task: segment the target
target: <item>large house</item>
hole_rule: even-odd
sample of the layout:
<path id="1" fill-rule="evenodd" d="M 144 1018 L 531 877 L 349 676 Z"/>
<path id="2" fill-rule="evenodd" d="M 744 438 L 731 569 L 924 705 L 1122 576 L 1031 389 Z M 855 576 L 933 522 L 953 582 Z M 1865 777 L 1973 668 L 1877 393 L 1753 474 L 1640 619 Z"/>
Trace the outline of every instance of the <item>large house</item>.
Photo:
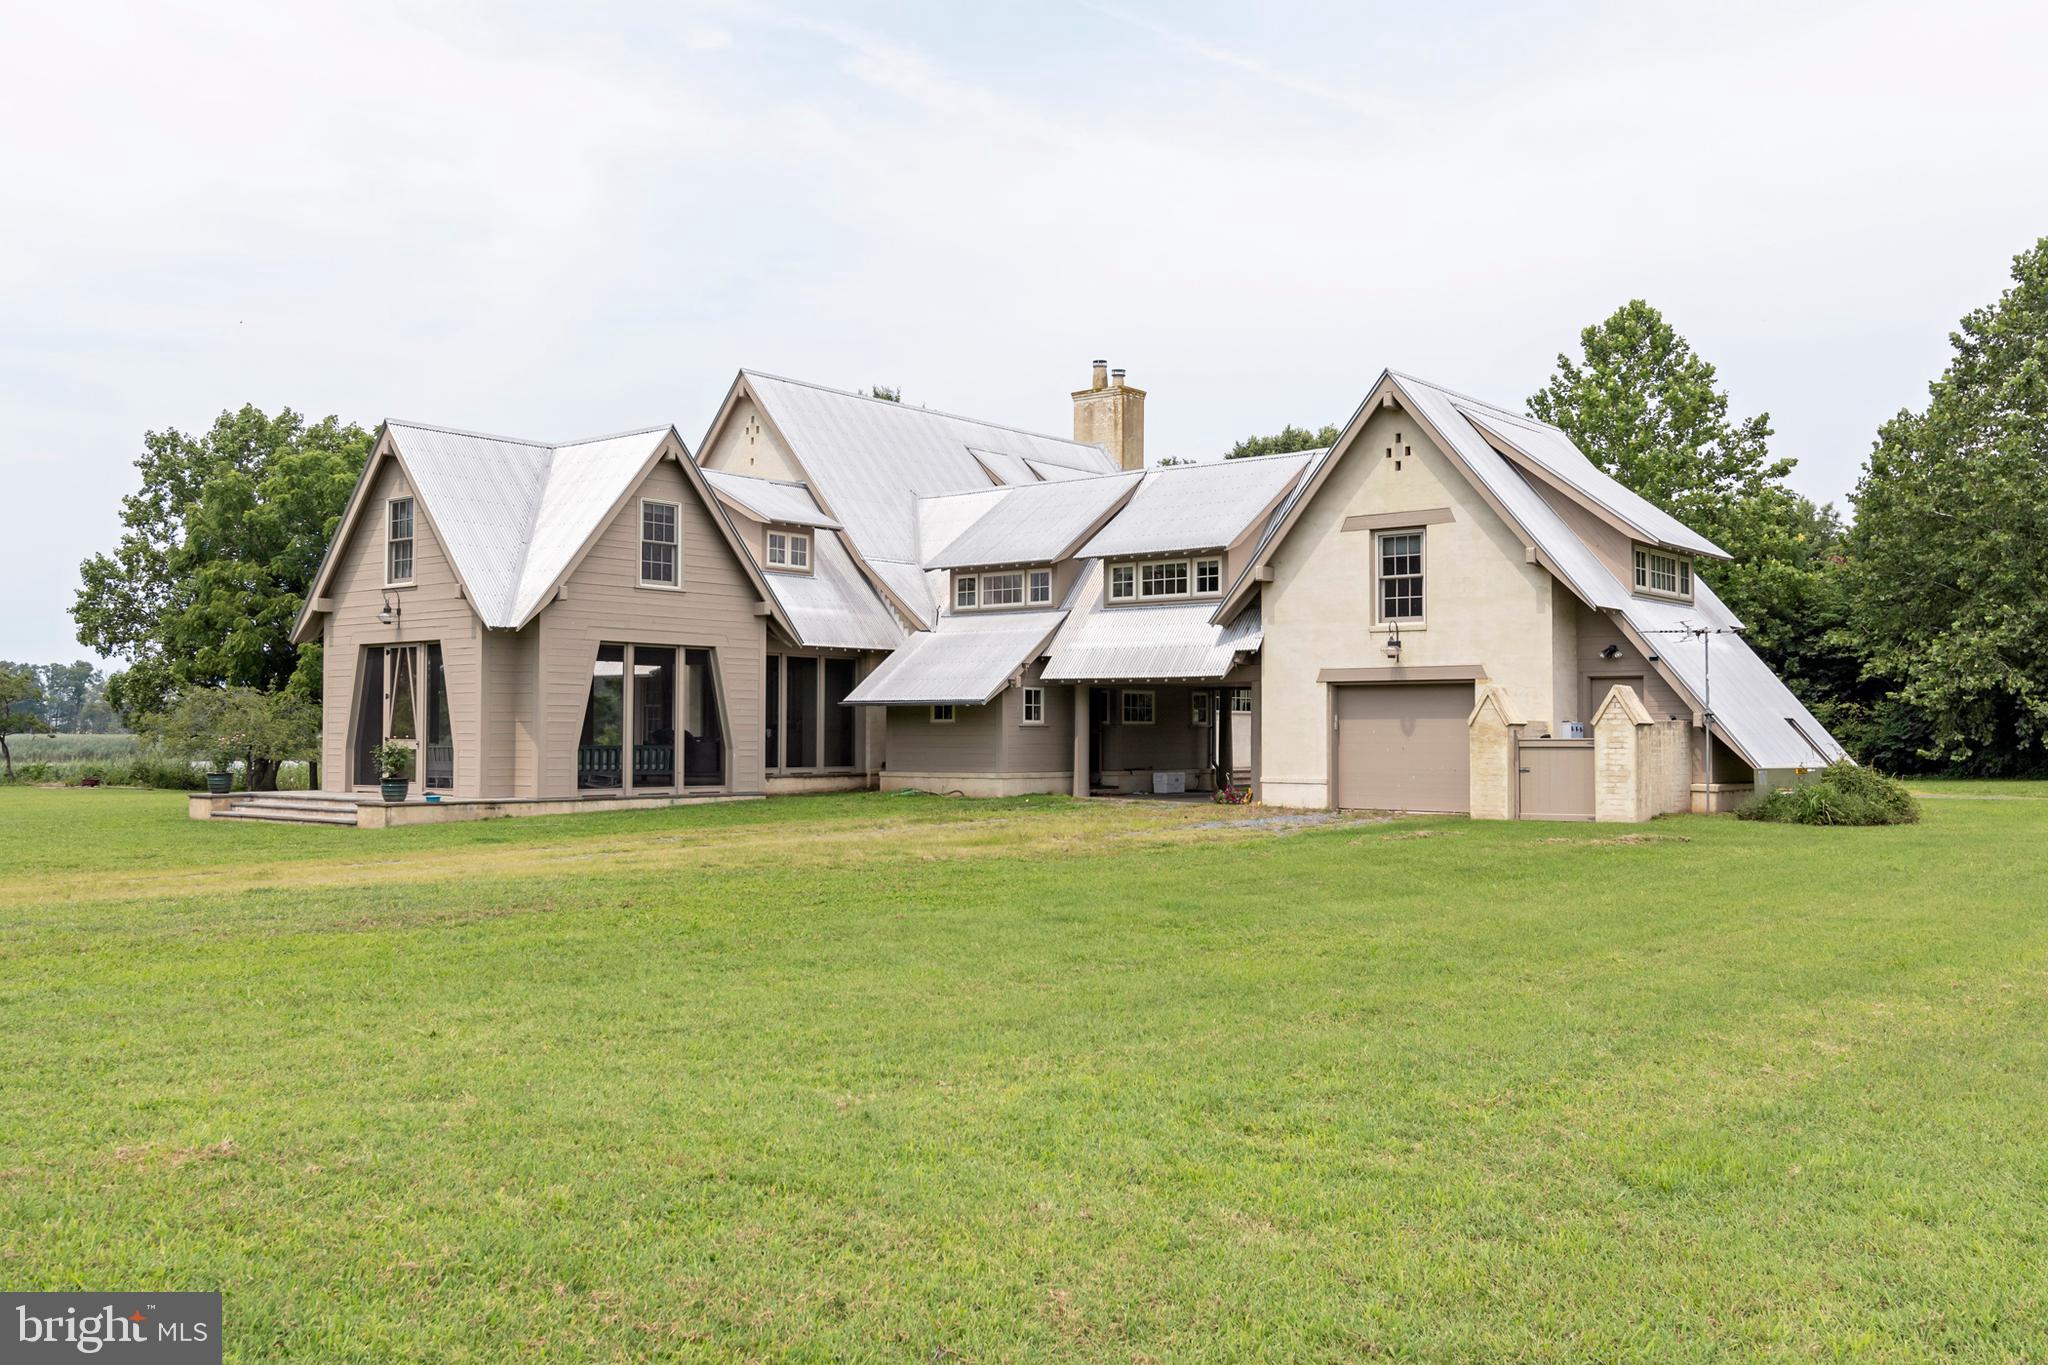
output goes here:
<path id="1" fill-rule="evenodd" d="M 1156 793 L 1243 786 L 1271 806 L 1468 812 L 1476 816 L 1642 819 L 1664 810 L 1709 809 L 1842 756 L 1840 746 L 1749 648 L 1707 581 L 1723 551 L 1599 471 L 1560 430 L 1394 371 L 1381 374 L 1330 449 L 1233 461 L 1145 466 L 1143 393 L 1100 362 L 1074 395 L 1072 440 L 743 370 L 693 456 L 671 427 L 553 446 L 392 420 L 384 424 L 294 633 L 325 648 L 325 790 L 338 796 L 375 790 L 374 747 L 394 739 L 417 749 L 415 800 L 434 795 L 441 815 L 875 787 L 982 795 Z"/>

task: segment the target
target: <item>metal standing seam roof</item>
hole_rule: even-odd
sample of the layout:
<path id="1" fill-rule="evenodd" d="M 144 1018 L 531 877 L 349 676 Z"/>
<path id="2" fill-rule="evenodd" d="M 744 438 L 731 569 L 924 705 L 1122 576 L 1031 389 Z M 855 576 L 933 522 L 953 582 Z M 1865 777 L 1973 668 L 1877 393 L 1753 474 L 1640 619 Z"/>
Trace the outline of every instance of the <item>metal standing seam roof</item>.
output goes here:
<path id="1" fill-rule="evenodd" d="M 1583 493 L 1631 527 L 1640 539 L 1679 550 L 1724 559 L 1729 555 L 1710 539 L 1700 535 L 1599 468 L 1559 428 L 1465 400 L 1458 400 L 1458 410 L 1480 428 L 1513 447 L 1563 485 Z"/>
<path id="2" fill-rule="evenodd" d="M 440 538 L 486 627 L 515 628 L 531 616 L 603 517 L 627 491 L 671 431 L 667 426 L 556 446 L 391 420 L 386 427 Z"/>
<path id="3" fill-rule="evenodd" d="M 1066 618 L 1066 610 L 971 613 L 941 617 L 933 630 L 914 633 L 847 696 L 848 705 L 982 705 L 988 703 L 1037 654 Z"/>
<path id="4" fill-rule="evenodd" d="M 1076 585 L 1071 615 L 1049 647 L 1044 679 L 1057 682 L 1184 681 L 1219 681 L 1234 665 L 1239 654 L 1259 649 L 1262 642 L 1261 610 L 1255 602 L 1224 626 L 1209 620 L 1214 605 L 1208 601 L 1109 606 L 1101 599 L 1102 562 L 1094 561 Z"/>
<path id="5" fill-rule="evenodd" d="M 1064 555 L 1132 489 L 1152 476 L 1133 472 L 1082 479 L 1033 484 L 1005 490 L 999 499 L 938 552 L 925 558 L 928 569 L 955 569 L 1051 561 Z"/>
<path id="6" fill-rule="evenodd" d="M 751 371 L 742 371 L 756 402 L 788 443 L 807 474 L 813 491 L 844 525 L 864 560 L 914 561 L 919 558 L 913 499 L 989 488 L 990 475 L 973 452 L 979 450 L 1091 473 L 1116 473 L 1116 465 L 1103 448 Z"/>
<path id="7" fill-rule="evenodd" d="M 1020 486 L 1039 482 L 1040 478 L 1021 457 L 1003 453 L 970 447 L 969 451 L 997 482 L 1006 486 Z"/>
<path id="8" fill-rule="evenodd" d="M 1766 769 L 1819 766 L 1846 757 L 1846 751 L 1739 634 L 1719 633 L 1701 637 L 1688 633 L 1699 627 L 1725 630 L 1738 620 L 1696 574 L 1694 603 L 1633 599 L 1622 614 L 1698 704 L 1705 704 L 1711 674 L 1711 699 L 1717 733 L 1727 736 L 1755 767 Z"/>
<path id="9" fill-rule="evenodd" d="M 1148 471 L 1130 501 L 1076 553 L 1084 557 L 1114 557 L 1228 547 L 1242 535 L 1256 517 L 1289 489 L 1312 466 L 1314 451 L 1170 467 Z"/>
<path id="10" fill-rule="evenodd" d="M 877 559 L 865 559 L 867 566 L 916 618 L 918 628 L 928 628 L 937 619 L 939 603 L 937 592 L 931 581 L 931 577 L 918 563 Z"/>
<path id="11" fill-rule="evenodd" d="M 893 650 L 902 643 L 907 633 L 858 568 L 837 534 L 827 530 L 813 538 L 812 573 L 806 574 L 767 570 L 762 578 L 799 635 L 801 644 L 812 647 L 872 650 Z"/>
<path id="12" fill-rule="evenodd" d="M 761 521 L 826 529 L 840 529 L 840 523 L 824 514 L 805 485 L 703 468 L 705 479 L 720 496 Z"/>
<path id="13" fill-rule="evenodd" d="M 1090 477 L 1092 472 L 1036 459 L 1026 458 L 1024 463 L 1030 471 L 1040 479 L 1048 482 Z"/>

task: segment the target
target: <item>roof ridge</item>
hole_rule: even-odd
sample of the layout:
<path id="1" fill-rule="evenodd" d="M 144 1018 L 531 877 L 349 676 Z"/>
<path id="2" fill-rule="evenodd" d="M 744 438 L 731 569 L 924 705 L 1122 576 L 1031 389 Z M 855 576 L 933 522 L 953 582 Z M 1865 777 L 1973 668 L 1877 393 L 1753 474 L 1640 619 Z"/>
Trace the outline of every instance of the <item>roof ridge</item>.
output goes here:
<path id="1" fill-rule="evenodd" d="M 1300 457 L 1311 457 L 1326 452 L 1331 447 L 1317 447 L 1299 451 L 1279 452 L 1264 455 L 1235 457 L 1224 456 L 1208 460 L 1183 460 L 1174 464 L 1148 467 L 1141 471 L 1146 475 L 1171 473 L 1183 470 L 1255 467 L 1264 462 Z"/>
<path id="2" fill-rule="evenodd" d="M 743 367 L 741 373 L 747 376 L 796 385 L 849 398 L 887 405 L 901 412 L 921 413 L 1057 442 L 1062 444 L 1106 452 L 1101 443 L 1089 443 L 1015 425 L 924 406 L 908 406 L 897 400 L 883 399 L 815 382 Z M 1013 458 L 1043 458 L 1039 456 L 1016 456 Z M 977 447 L 965 446 L 970 452 Z M 996 455 L 1006 452 L 990 451 Z"/>
<path id="3" fill-rule="evenodd" d="M 552 452 L 564 448 L 671 430 L 671 424 L 660 424 L 573 440 L 552 442 L 504 435 L 406 419 L 387 417 L 384 424 L 476 439 L 536 448 Z"/>
<path id="4" fill-rule="evenodd" d="M 1499 406 L 1487 400 L 1451 389 L 1437 382 L 1413 374 L 1389 368 L 1388 373 L 1398 379 L 1410 381 L 1431 388 L 1453 400 L 1454 404 L 1463 403 L 1495 413 L 1525 424 L 1555 430 L 1561 430 L 1555 426 Z"/>

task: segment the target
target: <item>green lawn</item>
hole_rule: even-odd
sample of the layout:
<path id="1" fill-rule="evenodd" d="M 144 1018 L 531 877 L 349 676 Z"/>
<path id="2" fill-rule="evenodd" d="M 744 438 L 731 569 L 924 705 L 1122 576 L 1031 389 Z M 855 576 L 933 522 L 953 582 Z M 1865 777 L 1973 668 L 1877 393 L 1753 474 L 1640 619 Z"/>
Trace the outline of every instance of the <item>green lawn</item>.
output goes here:
<path id="1" fill-rule="evenodd" d="M 378 832 L 186 822 L 180 797 L 125 791 L 0 791 L 0 1285 L 223 1289 L 231 1360 L 620 1360 L 714 1357 L 1265 1359 L 2042 1359 L 2048 1346 L 2048 803 L 1950 791 L 1917 827 L 1842 831 L 1675 818 L 1640 829 L 1423 820 L 1272 832 L 1212 808 L 865 796 Z"/>

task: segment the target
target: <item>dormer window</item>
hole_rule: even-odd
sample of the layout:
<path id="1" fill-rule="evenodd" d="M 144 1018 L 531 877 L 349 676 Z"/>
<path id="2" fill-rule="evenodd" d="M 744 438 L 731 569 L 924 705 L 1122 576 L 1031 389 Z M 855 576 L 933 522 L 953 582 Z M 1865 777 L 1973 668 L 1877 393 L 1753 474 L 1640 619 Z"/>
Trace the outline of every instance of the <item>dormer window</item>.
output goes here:
<path id="1" fill-rule="evenodd" d="M 1633 553 L 1634 587 L 1639 593 L 1690 601 L 1693 596 L 1692 563 L 1690 558 L 1639 547 Z"/>
<path id="2" fill-rule="evenodd" d="M 1134 599 L 1136 594 L 1136 566 L 1125 564 L 1112 566 L 1110 570 L 1110 596 L 1113 601 Z"/>
<path id="3" fill-rule="evenodd" d="M 1031 570 L 1028 575 L 1028 600 L 1030 604 L 1049 604 L 1051 599 L 1051 570 Z"/>
<path id="4" fill-rule="evenodd" d="M 955 609 L 974 609 L 978 602 L 978 578 L 971 576 L 961 576 L 955 578 Z"/>
<path id="5" fill-rule="evenodd" d="M 811 560 L 811 540 L 808 533 L 789 531 L 769 531 L 766 536 L 766 559 L 769 568 L 797 572 L 809 572 Z"/>

